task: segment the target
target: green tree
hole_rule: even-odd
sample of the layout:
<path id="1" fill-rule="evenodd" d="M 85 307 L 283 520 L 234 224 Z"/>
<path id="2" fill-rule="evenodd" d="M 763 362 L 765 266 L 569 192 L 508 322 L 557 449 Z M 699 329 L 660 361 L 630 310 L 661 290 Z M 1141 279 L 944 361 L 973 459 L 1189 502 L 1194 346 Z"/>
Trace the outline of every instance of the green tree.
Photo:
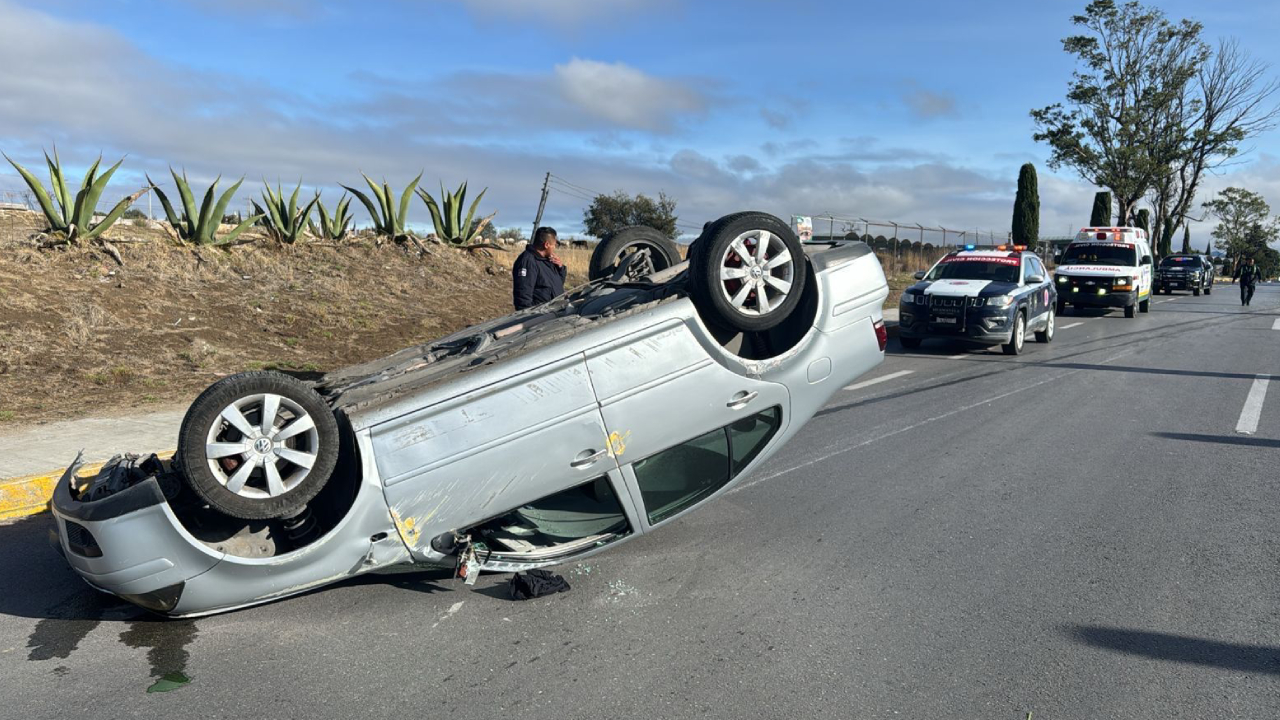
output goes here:
<path id="1" fill-rule="evenodd" d="M 1147 147 L 1158 173 L 1150 197 L 1155 210 L 1154 224 L 1159 252 L 1167 255 L 1178 226 L 1186 223 L 1204 175 L 1237 158 L 1245 141 L 1275 127 L 1280 108 L 1276 101 L 1280 85 L 1270 74 L 1267 65 L 1253 59 L 1233 40 L 1221 40 L 1211 52 L 1203 45 L 1189 50 L 1200 63 L 1194 78 L 1180 88 L 1164 114 L 1152 122 L 1156 138 Z"/>
<path id="2" fill-rule="evenodd" d="M 1217 248 L 1225 252 L 1229 258 L 1245 257 L 1250 249 L 1251 233 L 1255 236 L 1259 232 L 1258 228 L 1267 227 L 1267 219 L 1270 214 L 1270 207 L 1261 195 L 1242 188 L 1230 187 L 1224 190 L 1215 198 L 1203 203 L 1203 207 L 1220 222 L 1212 232 Z"/>
<path id="3" fill-rule="evenodd" d="M 660 192 L 657 201 L 640 193 L 633 197 L 621 190 L 611 195 L 598 195 L 584 212 L 583 223 L 587 233 L 600 239 L 628 226 L 641 225 L 653 228 L 674 240 L 679 236 L 675 211 L 676 201 Z"/>
<path id="4" fill-rule="evenodd" d="M 1206 248 L 1204 254 L 1210 256 L 1212 256 L 1212 242 L 1208 243 L 1207 242 Z"/>
<path id="5" fill-rule="evenodd" d="M 1112 225 L 1112 211 L 1113 205 L 1112 194 L 1106 191 L 1102 191 L 1095 194 L 1093 206 L 1090 219 L 1090 226 L 1095 227 L 1108 227 Z"/>
<path id="6" fill-rule="evenodd" d="M 1069 84 L 1065 102 L 1030 112 L 1038 131 L 1032 137 L 1051 146 L 1050 168 L 1072 167 L 1088 183 L 1113 190 L 1122 222 L 1129 217 L 1139 199 L 1153 187 L 1161 167 L 1150 147 L 1158 139 L 1157 126 L 1203 61 L 1199 24 L 1185 20 L 1172 24 L 1160 10 L 1129 1 L 1119 6 L 1113 0 L 1094 0 L 1085 7 L 1085 14 L 1071 18 L 1082 33 L 1064 38 L 1063 49 L 1076 58 L 1078 67 Z"/>
<path id="7" fill-rule="evenodd" d="M 1147 231 L 1150 236 L 1150 210 L 1146 208 L 1143 208 L 1137 211 L 1136 222 L 1137 227 Z"/>
<path id="8" fill-rule="evenodd" d="M 1020 169 L 1012 219 L 1012 239 L 1014 244 L 1023 245 L 1034 248 L 1038 241 L 1040 206 L 1038 192 L 1037 175 L 1033 163 L 1026 163 Z"/>

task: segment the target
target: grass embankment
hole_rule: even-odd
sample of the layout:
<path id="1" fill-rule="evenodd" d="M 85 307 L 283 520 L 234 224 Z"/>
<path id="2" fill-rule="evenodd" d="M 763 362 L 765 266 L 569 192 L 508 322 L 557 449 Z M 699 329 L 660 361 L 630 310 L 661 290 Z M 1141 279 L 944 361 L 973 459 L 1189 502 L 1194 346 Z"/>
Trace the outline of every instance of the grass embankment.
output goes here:
<path id="1" fill-rule="evenodd" d="M 31 213 L 0 213 L 0 428 L 18 423 L 183 405 L 220 376 L 248 369 L 275 368 L 308 374 L 376 358 L 510 311 L 510 275 L 497 257 L 434 245 L 422 256 L 417 249 L 359 239 L 339 245 L 309 243 L 286 247 L 265 240 L 227 250 L 180 247 L 155 228 L 120 223 L 109 232 L 124 261 L 123 267 L 96 246 L 38 250 L 28 239 L 40 226 Z"/>

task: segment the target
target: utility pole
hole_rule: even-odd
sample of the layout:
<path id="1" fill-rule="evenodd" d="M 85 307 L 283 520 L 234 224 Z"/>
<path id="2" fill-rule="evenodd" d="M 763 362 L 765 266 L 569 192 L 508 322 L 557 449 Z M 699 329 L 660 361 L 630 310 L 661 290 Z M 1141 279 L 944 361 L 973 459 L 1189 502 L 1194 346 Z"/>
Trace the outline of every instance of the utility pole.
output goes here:
<path id="1" fill-rule="evenodd" d="M 530 237 L 530 243 L 536 235 L 537 230 L 540 225 L 548 196 L 549 186 L 550 172 L 547 172 L 544 180 L 544 184 L 541 193 L 541 197 L 535 220 L 533 226 L 533 231 Z"/>

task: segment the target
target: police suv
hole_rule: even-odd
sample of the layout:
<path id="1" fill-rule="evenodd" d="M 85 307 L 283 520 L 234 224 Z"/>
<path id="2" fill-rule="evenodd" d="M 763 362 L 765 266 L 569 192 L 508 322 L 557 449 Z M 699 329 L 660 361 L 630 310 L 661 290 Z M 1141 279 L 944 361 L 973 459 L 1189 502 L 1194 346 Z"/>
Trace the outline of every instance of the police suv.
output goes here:
<path id="1" fill-rule="evenodd" d="M 1152 255 L 1147 232 L 1141 228 L 1123 227 L 1092 227 L 1082 229 L 1064 251 L 1055 274 L 1055 284 L 1058 292 L 1056 311 L 1062 315 L 1068 302 L 1076 308 L 1123 308 L 1127 318 L 1135 317 L 1135 310 L 1148 313 L 1153 281 Z"/>
<path id="2" fill-rule="evenodd" d="M 1005 354 L 1021 354 L 1027 331 L 1033 331 L 1038 342 L 1049 343 L 1054 336 L 1056 292 L 1039 257 L 1022 246 L 1000 246 L 993 250 L 977 250 L 972 244 L 943 256 L 929 271 L 915 273 L 918 282 L 905 290 L 900 300 L 899 339 L 904 348 L 914 349 L 926 338 L 943 338 L 984 345 L 1002 345 Z"/>

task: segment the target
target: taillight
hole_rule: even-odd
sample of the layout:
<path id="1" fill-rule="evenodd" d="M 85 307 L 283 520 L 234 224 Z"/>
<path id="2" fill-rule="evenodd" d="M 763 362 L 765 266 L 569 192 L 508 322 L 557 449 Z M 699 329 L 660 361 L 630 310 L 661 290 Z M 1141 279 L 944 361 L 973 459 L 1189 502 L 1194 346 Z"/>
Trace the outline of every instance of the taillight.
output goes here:
<path id="1" fill-rule="evenodd" d="M 876 320 L 873 325 L 880 351 L 884 352 L 887 345 L 887 329 L 883 320 Z"/>

